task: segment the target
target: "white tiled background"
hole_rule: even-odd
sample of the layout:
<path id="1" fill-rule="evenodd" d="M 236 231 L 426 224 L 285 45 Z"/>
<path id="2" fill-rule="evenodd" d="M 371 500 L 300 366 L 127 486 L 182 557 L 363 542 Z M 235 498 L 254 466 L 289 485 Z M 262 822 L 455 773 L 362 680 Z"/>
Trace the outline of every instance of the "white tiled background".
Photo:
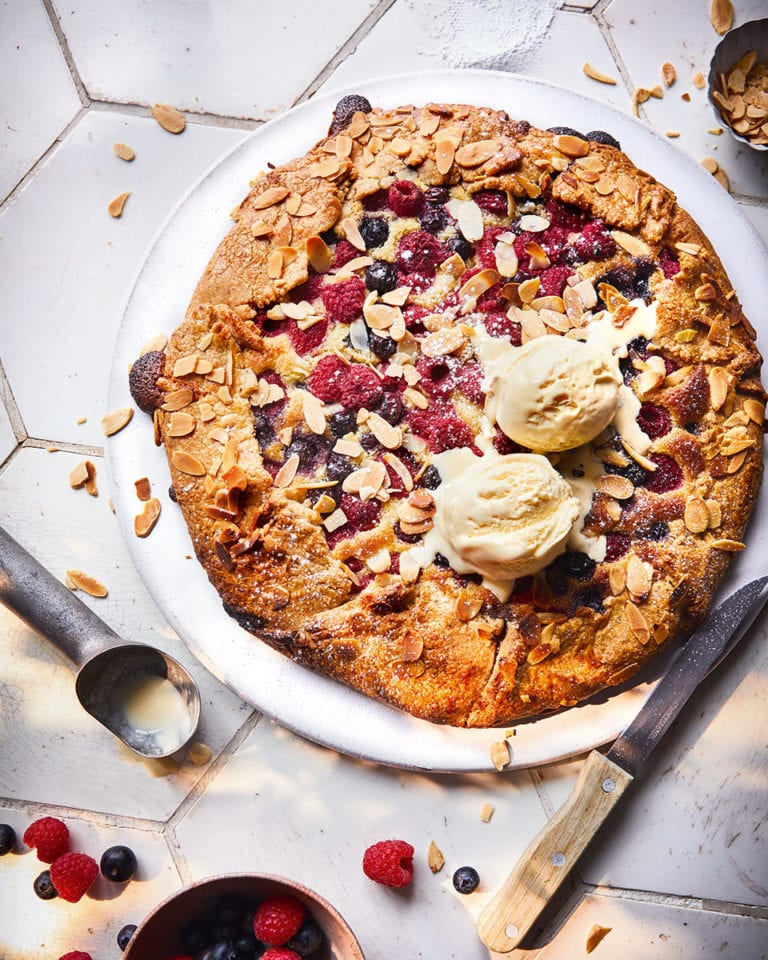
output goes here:
<path id="1" fill-rule="evenodd" d="M 153 2 L 129 0 L 0 0 L 0 522 L 59 577 L 70 567 L 87 569 L 110 586 L 107 599 L 88 601 L 123 636 L 158 644 L 191 665 L 190 656 L 162 618 L 133 567 L 109 507 L 100 428 L 120 303 L 145 249 L 169 210 L 195 179 L 260 123 L 310 96 L 381 75 L 453 65 L 436 54 L 421 0 Z M 139 854 L 140 874 L 118 897 L 101 880 L 79 905 L 37 901 L 30 885 L 41 866 L 32 853 L 19 851 L 0 860 L 0 958 L 50 960 L 71 949 L 89 950 L 94 960 L 118 958 L 115 933 L 183 882 L 226 870 L 259 869 L 303 879 L 337 906 L 356 930 L 368 960 L 402 957 L 482 958 L 488 955 L 474 934 L 473 917 L 541 825 L 571 789 L 582 761 L 504 775 L 432 776 L 375 768 L 306 743 L 265 720 L 196 664 L 203 695 L 202 737 L 215 751 L 210 766 L 152 769 L 121 754 L 111 737 L 77 707 L 69 668 L 52 648 L 5 610 L 0 610 L 0 803 L 0 819 L 22 830 L 34 817 L 54 812 L 68 821 L 77 848 L 97 854 L 112 843 L 127 843 Z M 594 922 L 613 928 L 594 956 L 757 959 L 768 956 L 768 897 L 766 741 L 767 624 L 764 617 L 725 671 L 709 682 L 599 839 L 526 956 L 543 960 L 583 956 L 587 931 Z M 708 0 L 575 0 L 554 10 L 554 16 L 536 50 L 509 59 L 508 69 L 552 81 L 630 113 L 633 88 L 658 84 L 663 60 L 677 65 L 677 84 L 642 107 L 642 121 L 662 132 L 679 131 L 675 144 L 696 161 L 714 155 L 728 174 L 734 196 L 763 238 L 768 238 L 768 156 L 706 132 L 717 123 L 692 75 L 707 68 L 718 38 L 708 21 Z M 407 837 L 417 849 L 417 877 L 407 898 L 373 885 L 362 876 L 358 861 L 367 843 L 391 835 Z M 96 499 L 68 488 L 67 473 L 86 454 L 96 463 L 101 491 Z M 178 138 L 163 131 L 148 114 L 154 101 L 170 102 L 188 114 L 187 130 Z M 464 862 L 476 865 L 483 879 L 478 893 L 464 899 L 453 892 L 449 873 Z M 491 3 L 501 30 L 519 29 L 529 4 Z M 767 0 L 735 0 L 736 25 L 768 14 Z M 442 846 L 448 866 L 434 878 L 425 867 L 429 840 Z M 616 86 L 599 85 L 581 72 L 585 60 L 617 79 Z M 122 191 L 132 191 L 121 220 L 107 216 L 107 202 Z M 111 154 L 116 139 L 132 144 L 138 157 L 128 165 Z M 497 807 L 489 825 L 478 819 L 484 801 Z"/>

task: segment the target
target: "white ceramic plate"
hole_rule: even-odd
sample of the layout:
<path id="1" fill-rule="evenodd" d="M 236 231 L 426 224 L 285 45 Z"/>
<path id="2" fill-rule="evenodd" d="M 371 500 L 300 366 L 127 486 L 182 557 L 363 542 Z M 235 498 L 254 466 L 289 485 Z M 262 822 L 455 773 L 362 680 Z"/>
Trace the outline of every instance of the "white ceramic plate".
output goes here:
<path id="1" fill-rule="evenodd" d="M 489 747 L 501 735 L 494 730 L 461 730 L 429 724 L 374 701 L 288 660 L 251 636 L 226 615 L 201 566 L 196 563 L 182 514 L 164 493 L 170 483 L 164 451 L 153 445 L 150 418 L 140 414 L 128 429 L 109 440 L 108 453 L 114 503 L 132 557 L 159 607 L 199 660 L 243 698 L 300 735 L 351 755 L 401 767 L 443 771 L 490 770 Z M 433 101 L 472 103 L 494 107 L 544 127 L 564 124 L 584 131 L 603 128 L 618 138 L 631 158 L 677 192 L 679 199 L 715 242 L 750 318 L 755 321 L 768 301 L 768 280 L 762 243 L 733 200 L 697 163 L 635 120 L 579 94 L 524 77 L 489 71 L 449 71 L 381 79 L 354 89 L 381 107 Z M 300 155 L 326 133 L 334 104 L 345 91 L 313 100 L 266 124 L 209 170 L 186 195 L 157 234 L 126 298 L 111 380 L 110 403 L 113 408 L 130 404 L 126 372 L 142 345 L 161 330 L 170 333 L 181 320 L 193 290 L 216 246 L 231 226 L 229 211 L 240 201 L 256 172 Z M 512 743 L 510 770 L 570 757 L 613 739 L 635 715 L 653 685 L 647 682 L 536 722 L 519 724 Z M 162 518 L 149 538 L 137 540 L 131 527 L 137 508 L 133 481 L 146 474 L 163 504 Z M 752 525 L 751 547 L 734 561 L 722 594 L 750 578 L 746 569 L 767 554 L 765 533 L 768 510 L 764 493 Z"/>

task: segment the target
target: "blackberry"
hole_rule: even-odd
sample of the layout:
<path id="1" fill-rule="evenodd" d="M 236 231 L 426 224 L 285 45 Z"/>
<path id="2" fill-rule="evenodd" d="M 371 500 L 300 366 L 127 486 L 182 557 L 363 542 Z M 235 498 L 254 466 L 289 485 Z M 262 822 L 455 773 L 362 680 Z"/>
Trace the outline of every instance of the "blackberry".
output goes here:
<path id="1" fill-rule="evenodd" d="M 449 201 L 450 197 L 450 192 L 447 187 L 439 186 L 431 186 L 425 192 L 425 199 L 428 204 L 443 204 Z"/>
<path id="2" fill-rule="evenodd" d="M 376 261 L 365 270 L 365 286 L 370 291 L 375 291 L 381 294 L 394 290 L 397 286 L 398 281 L 396 269 L 393 264 L 388 263 L 384 261 Z"/>
<path id="3" fill-rule="evenodd" d="M 355 112 L 370 113 L 372 108 L 370 102 L 363 95 L 351 94 L 343 97 L 337 104 L 333 112 L 333 120 L 328 131 L 330 136 L 337 134 L 346 128 L 352 119 Z"/>
<path id="4" fill-rule="evenodd" d="M 613 473 L 624 477 L 630 480 L 635 487 L 640 487 L 645 486 L 649 475 L 647 471 L 634 461 L 630 461 L 628 464 L 622 467 L 617 467 L 611 464 L 604 464 L 606 473 Z"/>
<path id="5" fill-rule="evenodd" d="M 368 332 L 368 345 L 372 353 L 380 359 L 386 359 L 394 354 L 397 350 L 397 342 L 390 337 L 383 337 L 370 330 Z"/>
<path id="6" fill-rule="evenodd" d="M 393 393 L 386 393 L 378 407 L 376 412 L 390 424 L 395 425 L 401 421 L 405 412 L 403 404 L 398 395 Z"/>
<path id="7" fill-rule="evenodd" d="M 447 212 L 440 206 L 436 206 L 427 204 L 420 215 L 421 229 L 431 234 L 437 234 L 448 225 L 449 219 Z"/>
<path id="8" fill-rule="evenodd" d="M 555 126 L 547 128 L 547 132 L 557 135 L 565 135 L 577 137 L 581 139 L 585 139 L 584 134 L 568 126 Z"/>
<path id="9" fill-rule="evenodd" d="M 46 870 L 40 873 L 35 879 L 33 883 L 33 888 L 36 895 L 43 900 L 50 900 L 56 898 L 58 894 L 51 880 L 50 871 Z"/>
<path id="10" fill-rule="evenodd" d="M 432 490 L 436 489 L 442 484 L 442 479 L 436 467 L 431 465 L 425 469 L 420 478 L 420 483 L 424 488 Z"/>
<path id="11" fill-rule="evenodd" d="M 330 430 L 334 437 L 340 438 L 351 432 L 355 432 L 357 425 L 357 415 L 355 411 L 350 411 L 344 410 L 336 413 L 331 416 L 329 422 Z"/>
<path id="12" fill-rule="evenodd" d="M 310 918 L 306 918 L 298 932 L 286 943 L 286 947 L 296 952 L 302 957 L 307 957 L 314 953 L 319 949 L 323 942 L 323 933 L 315 922 Z"/>
<path id="13" fill-rule="evenodd" d="M 177 502 L 177 496 L 174 488 L 171 484 L 168 489 L 168 495 L 170 500 L 175 503 Z"/>
<path id="14" fill-rule="evenodd" d="M 371 217 L 367 216 L 363 218 L 359 231 L 368 249 L 381 246 L 387 241 L 389 234 L 389 227 L 387 221 L 379 217 Z"/>
<path id="15" fill-rule="evenodd" d="M 127 924 L 119 930 L 116 938 L 117 944 L 121 951 L 124 951 L 137 928 L 137 924 Z"/>
<path id="16" fill-rule="evenodd" d="M 609 145 L 619 150 L 622 148 L 619 141 L 607 132 L 600 130 L 594 130 L 585 134 L 585 139 L 605 145 Z"/>
<path id="17" fill-rule="evenodd" d="M 411 544 L 420 542 L 422 538 L 420 534 L 407 534 L 402 531 L 399 522 L 396 522 L 393 529 L 397 539 L 403 542 Z"/>
<path id="18" fill-rule="evenodd" d="M 452 880 L 454 888 L 460 893 L 465 895 L 474 892 L 479 884 L 479 875 L 476 869 L 470 866 L 464 866 L 459 868 L 454 872 Z"/>
<path id="19" fill-rule="evenodd" d="M 355 470 L 355 462 L 350 458 L 342 454 L 331 451 L 326 464 L 326 475 L 329 480 L 342 480 Z"/>
<path id="20" fill-rule="evenodd" d="M 461 256 L 463 260 L 468 261 L 474 254 L 474 246 L 462 236 L 457 235 L 443 242 L 453 253 L 457 253 Z"/>
<path id="21" fill-rule="evenodd" d="M 101 857 L 100 866 L 101 873 L 107 879 L 119 883 L 125 883 L 133 877 L 137 867 L 137 860 L 133 851 L 125 846 L 114 846 L 107 849 Z"/>
<path id="22" fill-rule="evenodd" d="M 0 856 L 3 856 L 10 852 L 14 849 L 16 842 L 16 832 L 9 824 L 0 824 Z"/>

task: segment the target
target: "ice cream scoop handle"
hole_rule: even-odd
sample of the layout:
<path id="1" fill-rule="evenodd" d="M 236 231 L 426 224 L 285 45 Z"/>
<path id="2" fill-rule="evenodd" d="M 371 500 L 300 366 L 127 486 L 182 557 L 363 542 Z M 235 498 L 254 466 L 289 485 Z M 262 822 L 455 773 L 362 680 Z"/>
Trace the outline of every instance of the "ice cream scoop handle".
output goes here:
<path id="1" fill-rule="evenodd" d="M 564 881 L 586 847 L 631 782 L 631 775 L 597 751 L 592 751 L 587 758 L 577 782 L 567 800 L 529 845 L 508 878 L 480 914 L 477 925 L 481 940 L 492 951 L 507 953 L 516 948 L 529 931 L 548 902 Z"/>
<path id="2" fill-rule="evenodd" d="M 0 602 L 12 610 L 35 630 L 49 639 L 76 665 L 80 666 L 97 653 L 123 640 L 83 603 L 63 584 L 54 577 L 0 526 Z"/>

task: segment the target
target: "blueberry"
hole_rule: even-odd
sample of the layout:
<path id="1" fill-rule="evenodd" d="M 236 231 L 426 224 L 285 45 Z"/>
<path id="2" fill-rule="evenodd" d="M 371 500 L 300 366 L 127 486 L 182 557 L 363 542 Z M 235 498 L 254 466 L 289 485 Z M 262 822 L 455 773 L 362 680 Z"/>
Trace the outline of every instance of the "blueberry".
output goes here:
<path id="1" fill-rule="evenodd" d="M 344 480 L 349 474 L 353 472 L 356 466 L 354 461 L 350 458 L 342 454 L 331 451 L 326 464 L 326 475 L 329 480 Z"/>
<path id="2" fill-rule="evenodd" d="M 332 415 L 329 421 L 329 426 L 333 436 L 339 438 L 344 436 L 348 433 L 356 431 L 357 423 L 357 416 L 356 411 L 349 411 L 343 410 Z"/>
<path id="3" fill-rule="evenodd" d="M 589 586 L 579 591 L 575 594 L 573 606 L 575 611 L 582 607 L 590 608 L 596 612 L 602 612 L 603 608 L 603 592 L 599 586 Z"/>
<path id="4" fill-rule="evenodd" d="M 428 204 L 443 204 L 449 201 L 450 197 L 450 192 L 448 188 L 443 186 L 434 186 L 428 188 L 425 193 L 425 199 Z"/>
<path id="5" fill-rule="evenodd" d="M 390 337 L 383 337 L 369 330 L 368 335 L 368 340 L 369 348 L 373 354 L 381 359 L 386 359 L 394 354 L 398 350 L 397 342 Z"/>
<path id="6" fill-rule="evenodd" d="M 119 883 L 124 883 L 130 880 L 133 876 L 137 867 L 137 860 L 135 855 L 129 847 L 119 845 L 108 848 L 101 857 L 100 866 L 101 872 L 106 879 Z"/>
<path id="7" fill-rule="evenodd" d="M 251 934 L 244 934 L 234 941 L 235 956 L 240 960 L 254 960 L 262 955 L 264 951 L 264 946 Z"/>
<path id="8" fill-rule="evenodd" d="M 669 527 L 667 523 L 663 521 L 655 521 L 645 528 L 636 531 L 637 538 L 659 541 L 665 539 L 669 534 Z"/>
<path id="9" fill-rule="evenodd" d="M 397 286 L 397 274 L 395 266 L 385 261 L 376 261 L 366 269 L 365 276 L 365 284 L 368 290 L 377 292 L 381 294 L 394 290 Z"/>
<path id="10" fill-rule="evenodd" d="M 365 216 L 362 221 L 359 229 L 367 249 L 378 247 L 382 245 L 387 241 L 389 234 L 389 225 L 384 218 Z"/>
<path id="11" fill-rule="evenodd" d="M 556 135 L 565 135 L 577 137 L 584 140 L 584 135 L 573 128 L 566 126 L 554 126 L 547 128 L 547 131 Z"/>
<path id="12" fill-rule="evenodd" d="M 314 435 L 303 433 L 294 433 L 290 444 L 286 449 L 285 458 L 287 459 L 296 454 L 299 458 L 299 469 L 303 471 L 312 469 L 316 465 L 320 452 L 320 444 Z"/>
<path id="13" fill-rule="evenodd" d="M 237 960 L 237 954 L 233 942 L 227 939 L 217 941 L 209 951 L 209 956 L 210 960 Z"/>
<path id="14" fill-rule="evenodd" d="M 56 898 L 58 894 L 51 880 L 50 871 L 46 869 L 36 877 L 33 883 L 33 888 L 36 895 L 43 900 L 50 900 Z"/>
<path id="15" fill-rule="evenodd" d="M 232 894 L 223 896 L 219 901 L 216 907 L 216 915 L 217 919 L 223 922 L 239 921 L 244 915 L 246 908 L 244 901 L 237 895 Z"/>
<path id="16" fill-rule="evenodd" d="M 647 482 L 649 475 L 647 471 L 634 461 L 630 461 L 628 464 L 622 467 L 617 467 L 611 464 L 604 464 L 606 473 L 611 473 L 620 475 L 630 480 L 635 487 L 643 487 Z"/>
<path id="17" fill-rule="evenodd" d="M 314 953 L 319 949 L 323 942 L 323 934 L 319 927 L 311 918 L 306 918 L 301 927 L 293 937 L 287 942 L 286 946 L 297 953 L 302 957 L 307 957 Z"/>
<path id="18" fill-rule="evenodd" d="M 14 849 L 16 841 L 16 832 L 9 824 L 0 824 L 0 856 L 3 856 L 10 852 Z"/>
<path id="19" fill-rule="evenodd" d="M 464 866 L 457 869 L 453 875 L 453 884 L 455 889 L 462 894 L 471 894 L 477 887 L 480 879 L 477 870 L 470 866 Z"/>
<path id="20" fill-rule="evenodd" d="M 252 411 L 254 435 L 260 446 L 263 449 L 268 446 L 274 441 L 275 433 L 269 416 L 261 408 L 253 407 Z"/>
<path id="21" fill-rule="evenodd" d="M 423 472 L 420 479 L 421 485 L 427 489 L 433 490 L 438 488 L 442 484 L 442 479 L 437 468 L 430 464 Z"/>
<path id="22" fill-rule="evenodd" d="M 421 229 L 433 235 L 438 233 L 448 225 L 449 220 L 448 215 L 442 207 L 433 205 L 427 204 L 420 215 Z"/>
<path id="23" fill-rule="evenodd" d="M 226 940 L 234 940 L 239 932 L 238 927 L 238 923 L 234 920 L 223 920 L 217 917 L 211 928 L 211 935 L 215 941 Z"/>
<path id="24" fill-rule="evenodd" d="M 182 943 L 185 949 L 191 952 L 194 952 L 202 949 L 208 945 L 210 941 L 210 935 L 207 923 L 203 920 L 194 919 L 186 924 L 182 932 Z"/>
<path id="25" fill-rule="evenodd" d="M 404 406 L 398 395 L 393 393 L 386 393 L 383 398 L 377 409 L 378 414 L 389 423 L 393 425 L 397 424 L 402 420 L 404 413 Z"/>
<path id="26" fill-rule="evenodd" d="M 371 452 L 379 446 L 378 441 L 372 433 L 365 433 L 360 436 L 359 441 L 361 445 L 366 452 Z"/>
<path id="27" fill-rule="evenodd" d="M 462 236 L 456 236 L 445 241 L 446 246 L 455 253 L 458 253 L 466 262 L 474 253 L 474 246 Z"/>
<path id="28" fill-rule="evenodd" d="M 121 928 L 117 935 L 117 944 L 121 951 L 124 951 L 137 928 L 137 924 L 127 924 Z"/>
<path id="29" fill-rule="evenodd" d="M 168 495 L 170 500 L 175 503 L 177 502 L 177 496 L 174 488 L 171 484 L 168 489 Z"/>
<path id="30" fill-rule="evenodd" d="M 557 562 L 564 574 L 574 579 L 583 581 L 591 578 L 595 570 L 596 564 L 589 556 L 583 553 L 575 551 L 569 551 L 562 555 Z"/>
<path id="31" fill-rule="evenodd" d="M 621 146 L 619 141 L 607 132 L 600 130 L 594 130 L 585 134 L 585 139 L 596 142 L 601 144 L 608 145 L 620 150 Z"/>
<path id="32" fill-rule="evenodd" d="M 449 560 L 441 553 L 437 552 L 434 557 L 434 563 L 436 567 L 442 568 L 446 568 L 450 566 Z"/>

